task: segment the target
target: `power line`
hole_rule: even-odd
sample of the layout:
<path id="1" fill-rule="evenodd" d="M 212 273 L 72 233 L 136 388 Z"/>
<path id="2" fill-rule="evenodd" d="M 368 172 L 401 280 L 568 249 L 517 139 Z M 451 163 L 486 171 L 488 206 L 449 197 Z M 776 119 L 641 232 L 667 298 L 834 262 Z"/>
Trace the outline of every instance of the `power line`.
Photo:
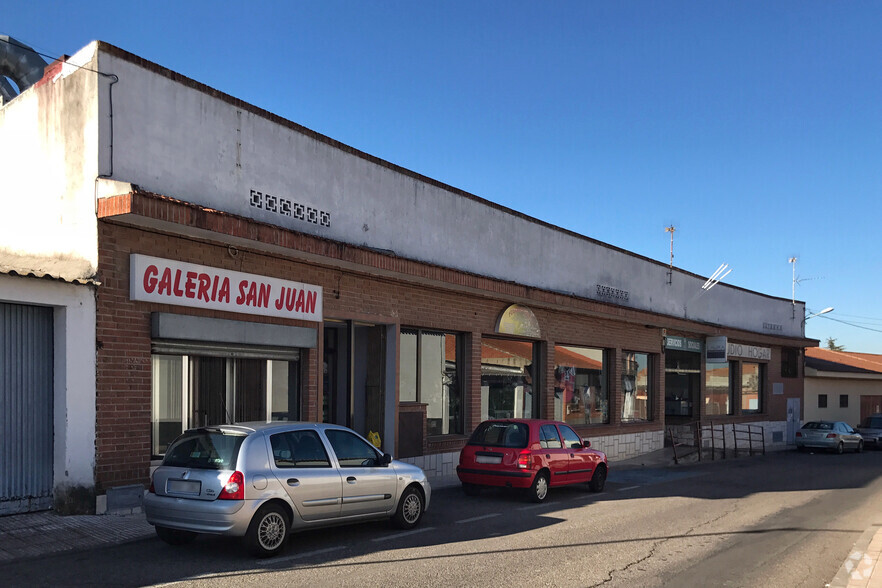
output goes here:
<path id="1" fill-rule="evenodd" d="M 827 316 L 820 315 L 820 318 L 822 318 L 840 323 L 857 328 L 866 330 L 876 332 L 882 333 L 882 329 L 875 329 L 846 321 L 841 320 Z"/>

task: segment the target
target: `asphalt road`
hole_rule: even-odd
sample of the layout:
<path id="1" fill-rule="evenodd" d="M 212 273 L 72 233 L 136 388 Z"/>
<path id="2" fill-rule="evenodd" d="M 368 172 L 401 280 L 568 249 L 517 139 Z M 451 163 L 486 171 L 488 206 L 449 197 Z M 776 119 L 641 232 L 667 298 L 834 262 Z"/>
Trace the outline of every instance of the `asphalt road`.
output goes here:
<path id="1" fill-rule="evenodd" d="M 280 557 L 255 561 L 233 540 L 205 536 L 190 545 L 174 548 L 154 539 L 98 550 L 82 551 L 0 566 L 3 585 L 24 586 L 142 585 L 233 586 L 569 586 L 802 586 L 821 587 L 833 578 L 854 543 L 869 526 L 882 523 L 882 451 L 843 455 L 783 453 L 665 469 L 612 471 L 605 492 L 595 495 L 582 488 L 553 489 L 547 504 L 533 505 L 511 492 L 489 491 L 476 498 L 465 497 L 458 489 L 438 490 L 420 528 L 404 533 L 383 522 L 305 532 L 292 537 Z"/>

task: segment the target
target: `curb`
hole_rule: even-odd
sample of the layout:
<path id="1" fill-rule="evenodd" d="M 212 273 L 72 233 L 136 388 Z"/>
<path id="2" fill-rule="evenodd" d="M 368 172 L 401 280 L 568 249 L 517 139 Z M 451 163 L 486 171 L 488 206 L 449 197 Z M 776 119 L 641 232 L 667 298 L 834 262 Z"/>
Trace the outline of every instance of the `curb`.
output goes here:
<path id="1" fill-rule="evenodd" d="M 879 549 L 869 549 L 877 535 L 879 539 L 876 543 L 882 543 L 882 525 L 876 524 L 867 529 L 855 543 L 849 555 L 843 563 L 836 575 L 826 586 L 830 588 L 869 588 L 873 586 L 882 586 L 882 567 L 876 572 L 876 568 L 880 557 Z M 870 583 L 871 579 L 875 580 L 875 583 Z"/>

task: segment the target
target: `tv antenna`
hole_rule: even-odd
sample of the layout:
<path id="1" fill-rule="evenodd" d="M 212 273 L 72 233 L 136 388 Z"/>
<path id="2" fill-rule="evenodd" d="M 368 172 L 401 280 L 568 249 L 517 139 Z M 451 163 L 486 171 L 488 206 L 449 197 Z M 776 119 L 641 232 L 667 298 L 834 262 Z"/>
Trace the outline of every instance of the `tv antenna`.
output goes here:
<path id="1" fill-rule="evenodd" d="M 795 294 L 796 286 L 803 281 L 807 281 L 817 279 L 824 279 L 820 277 L 801 278 L 797 276 L 796 271 L 796 267 L 797 257 L 789 257 L 788 262 L 792 264 L 792 303 L 794 310 L 794 317 L 795 315 Z"/>
<path id="2" fill-rule="evenodd" d="M 676 230 L 673 224 L 663 229 L 670 234 L 670 262 L 669 271 L 667 272 L 668 278 L 668 284 L 672 284 L 673 263 L 674 253 L 673 249 L 674 243 L 674 234 Z"/>

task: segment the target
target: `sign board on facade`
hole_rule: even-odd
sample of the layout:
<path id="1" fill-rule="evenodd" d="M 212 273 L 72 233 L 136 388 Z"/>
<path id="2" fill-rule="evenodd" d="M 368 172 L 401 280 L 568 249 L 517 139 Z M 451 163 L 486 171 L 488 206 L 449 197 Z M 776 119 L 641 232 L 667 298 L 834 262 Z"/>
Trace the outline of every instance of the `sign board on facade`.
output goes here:
<path id="1" fill-rule="evenodd" d="M 706 361 L 709 363 L 723 363 L 728 361 L 727 352 L 727 336 L 706 337 Z"/>
<path id="2" fill-rule="evenodd" d="M 733 357 L 771 361 L 771 349 L 769 348 L 732 343 L 728 343 L 727 350 L 728 356 Z"/>
<path id="3" fill-rule="evenodd" d="M 699 353 L 701 352 L 701 341 L 697 339 L 691 339 L 683 337 L 673 336 L 665 336 L 665 345 L 666 349 L 670 349 L 684 351 Z"/>
<path id="4" fill-rule="evenodd" d="M 321 322 L 322 318 L 322 287 L 269 277 L 136 254 L 131 254 L 130 259 L 130 298 L 134 300 L 258 315 Z"/>

